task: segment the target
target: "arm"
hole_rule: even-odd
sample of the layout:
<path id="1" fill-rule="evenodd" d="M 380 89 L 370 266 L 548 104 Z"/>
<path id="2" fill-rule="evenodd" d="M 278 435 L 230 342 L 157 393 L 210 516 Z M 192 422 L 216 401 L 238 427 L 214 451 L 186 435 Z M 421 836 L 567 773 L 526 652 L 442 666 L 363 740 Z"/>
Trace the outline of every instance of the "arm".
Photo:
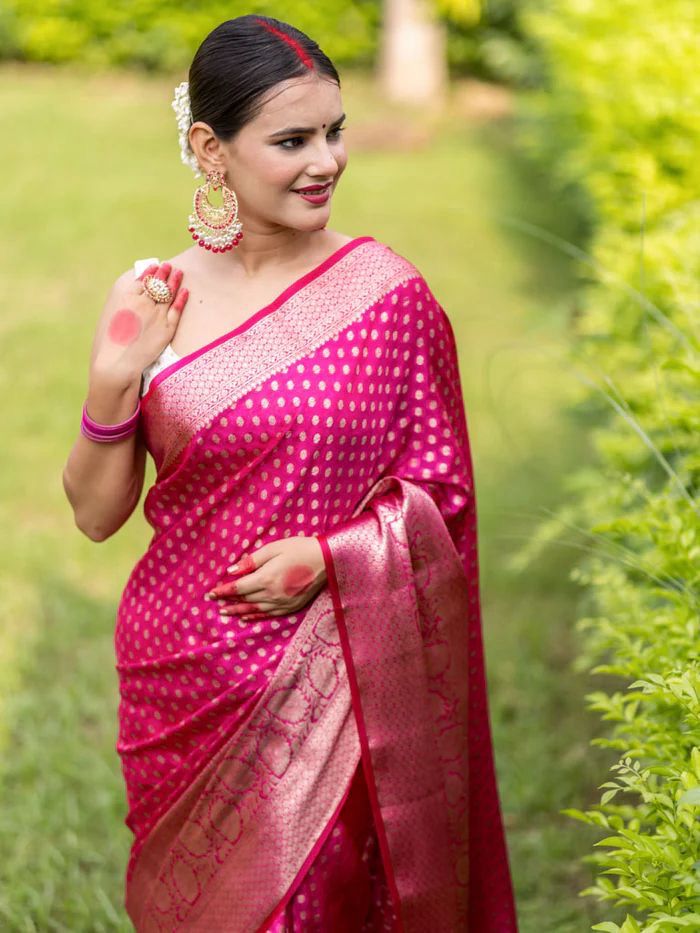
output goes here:
<path id="1" fill-rule="evenodd" d="M 138 503 L 142 491 L 145 472 L 146 450 L 138 431 L 129 437 L 113 443 L 96 443 L 79 433 L 63 470 L 63 487 L 72 508 L 77 527 L 93 541 L 103 541 L 119 529 L 132 513 Z M 125 287 L 134 274 L 126 272 L 113 285 L 98 323 L 91 355 L 88 392 L 86 400 L 88 413 L 96 421 L 106 424 L 121 422 L 134 412 L 139 396 L 141 375 L 106 366 L 98 352 L 111 317 L 122 304 Z"/>
<path id="2" fill-rule="evenodd" d="M 122 274 L 112 286 L 98 323 L 92 349 L 86 405 L 91 418 L 102 424 L 114 424 L 126 419 L 135 411 L 139 398 L 143 369 L 155 360 L 172 338 L 188 295 L 188 290 L 180 287 L 182 272 L 172 267 L 169 262 L 145 270 L 139 278 L 158 269 L 156 276 L 167 282 L 173 294 L 172 304 L 156 303 L 140 289 L 131 270 Z M 73 509 L 76 524 L 91 540 L 102 541 L 114 534 L 126 521 L 138 503 L 144 483 L 146 449 L 139 430 L 116 442 L 104 443 L 96 442 L 79 433 L 63 472 L 64 490 Z"/>
<path id="3" fill-rule="evenodd" d="M 63 474 L 63 487 L 73 509 L 76 526 L 93 541 L 102 541 L 114 534 L 129 518 L 139 501 L 145 476 L 146 449 L 139 431 L 129 437 L 113 443 L 97 443 L 79 434 L 69 455 Z M 140 383 L 123 386 L 96 375 L 91 381 L 87 402 L 87 409 L 93 419 L 106 424 L 119 422 L 127 418 L 135 409 Z"/>

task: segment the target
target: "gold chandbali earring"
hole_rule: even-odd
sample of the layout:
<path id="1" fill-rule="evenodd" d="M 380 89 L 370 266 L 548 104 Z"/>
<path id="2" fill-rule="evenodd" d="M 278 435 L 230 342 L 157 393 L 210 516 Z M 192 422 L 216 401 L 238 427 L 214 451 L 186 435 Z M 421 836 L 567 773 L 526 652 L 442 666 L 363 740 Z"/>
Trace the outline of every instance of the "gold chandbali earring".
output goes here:
<path id="1" fill-rule="evenodd" d="M 235 192 L 225 184 L 224 175 L 221 171 L 214 169 L 207 173 L 206 182 L 195 190 L 193 200 L 193 212 L 189 217 L 189 230 L 199 245 L 214 252 L 224 252 L 235 247 L 243 236 L 242 224 L 238 218 L 238 204 Z M 220 208 L 212 205 L 208 196 L 211 190 L 217 191 L 222 188 L 223 204 Z"/>

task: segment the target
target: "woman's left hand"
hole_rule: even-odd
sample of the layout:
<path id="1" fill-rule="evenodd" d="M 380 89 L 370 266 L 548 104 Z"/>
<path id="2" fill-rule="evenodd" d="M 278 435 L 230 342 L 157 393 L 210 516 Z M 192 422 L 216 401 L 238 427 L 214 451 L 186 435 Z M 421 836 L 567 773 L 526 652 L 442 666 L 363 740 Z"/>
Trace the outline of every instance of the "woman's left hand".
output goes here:
<path id="1" fill-rule="evenodd" d="M 311 536 L 294 536 L 269 542 L 250 554 L 246 554 L 236 563 L 227 568 L 230 574 L 236 575 L 237 579 L 218 584 L 207 594 L 207 598 L 220 600 L 220 614 L 225 615 L 241 614 L 241 618 L 247 620 L 267 616 L 287 615 L 300 609 L 314 598 L 327 581 L 323 554 L 318 538 Z"/>

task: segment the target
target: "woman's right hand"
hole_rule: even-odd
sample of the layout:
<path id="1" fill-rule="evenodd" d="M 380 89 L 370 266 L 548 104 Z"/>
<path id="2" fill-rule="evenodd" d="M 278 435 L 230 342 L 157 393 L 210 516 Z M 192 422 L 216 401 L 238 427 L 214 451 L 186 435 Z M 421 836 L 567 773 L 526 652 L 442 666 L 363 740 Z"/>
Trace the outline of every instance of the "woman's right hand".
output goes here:
<path id="1" fill-rule="evenodd" d="M 176 331 L 180 316 L 189 296 L 189 290 L 180 287 L 184 273 L 165 262 L 149 266 L 136 278 L 122 276 L 114 285 L 105 305 L 93 346 L 93 368 L 101 374 L 123 380 L 135 379 L 154 361 L 171 341 Z M 145 290 L 142 280 L 148 275 L 153 275 L 167 283 L 173 295 L 172 303 L 156 303 Z"/>

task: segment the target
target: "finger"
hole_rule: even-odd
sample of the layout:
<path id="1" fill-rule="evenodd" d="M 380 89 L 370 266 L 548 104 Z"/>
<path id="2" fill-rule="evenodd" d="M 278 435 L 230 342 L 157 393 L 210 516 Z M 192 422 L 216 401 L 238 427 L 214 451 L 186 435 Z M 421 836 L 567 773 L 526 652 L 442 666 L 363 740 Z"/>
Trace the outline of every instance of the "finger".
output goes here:
<path id="1" fill-rule="evenodd" d="M 182 270 L 175 268 L 173 268 L 167 281 L 168 285 L 174 296 L 180 286 L 184 274 Z"/>
<path id="2" fill-rule="evenodd" d="M 253 555 L 245 554 L 236 562 L 227 567 L 228 573 L 243 574 L 252 573 L 258 566 Z"/>
<path id="3" fill-rule="evenodd" d="M 222 598 L 239 597 L 249 599 L 264 595 L 267 591 L 259 585 L 252 576 L 248 578 L 231 581 L 224 581 L 216 585 L 206 594 L 207 598 Z"/>
<path id="4" fill-rule="evenodd" d="M 266 609 L 263 605 L 262 611 L 250 611 L 240 615 L 240 621 L 252 621 L 263 618 L 286 616 L 298 610 L 291 608 L 285 608 L 281 609 L 275 606 Z"/>
<path id="5" fill-rule="evenodd" d="M 247 603 L 236 603 L 232 605 L 224 605 L 219 608 L 219 615 L 232 615 L 249 612 L 258 607 Z"/>
<path id="6" fill-rule="evenodd" d="M 180 307 L 176 308 L 173 316 L 169 317 L 170 312 L 178 295 L 179 289 L 183 276 L 182 270 L 173 268 L 167 282 L 173 297 L 170 303 L 164 303 L 166 307 L 166 317 L 169 323 L 177 322 L 179 316 L 179 312 L 183 309 Z"/>
<path id="7" fill-rule="evenodd" d="M 155 277 L 167 282 L 169 276 L 172 268 L 172 264 L 167 262 L 162 263 L 155 275 Z"/>
<path id="8" fill-rule="evenodd" d="M 252 603 L 237 603 L 220 607 L 219 612 L 220 615 L 229 615 L 257 613 L 265 613 L 275 605 L 268 602 L 254 602 Z"/>
<path id="9" fill-rule="evenodd" d="M 171 310 L 174 310 L 180 313 L 182 312 L 189 296 L 189 290 L 185 288 L 179 290 L 171 306 Z"/>
<path id="10" fill-rule="evenodd" d="M 248 595 L 260 591 L 266 591 L 267 585 L 263 580 L 263 572 L 261 567 L 257 571 L 251 572 L 243 576 L 238 576 L 233 580 L 223 580 L 218 586 L 230 586 L 235 587 L 235 593 Z"/>
<path id="11" fill-rule="evenodd" d="M 158 263 L 150 264 L 137 278 L 137 282 L 143 280 L 147 275 L 154 274 L 158 267 Z"/>

